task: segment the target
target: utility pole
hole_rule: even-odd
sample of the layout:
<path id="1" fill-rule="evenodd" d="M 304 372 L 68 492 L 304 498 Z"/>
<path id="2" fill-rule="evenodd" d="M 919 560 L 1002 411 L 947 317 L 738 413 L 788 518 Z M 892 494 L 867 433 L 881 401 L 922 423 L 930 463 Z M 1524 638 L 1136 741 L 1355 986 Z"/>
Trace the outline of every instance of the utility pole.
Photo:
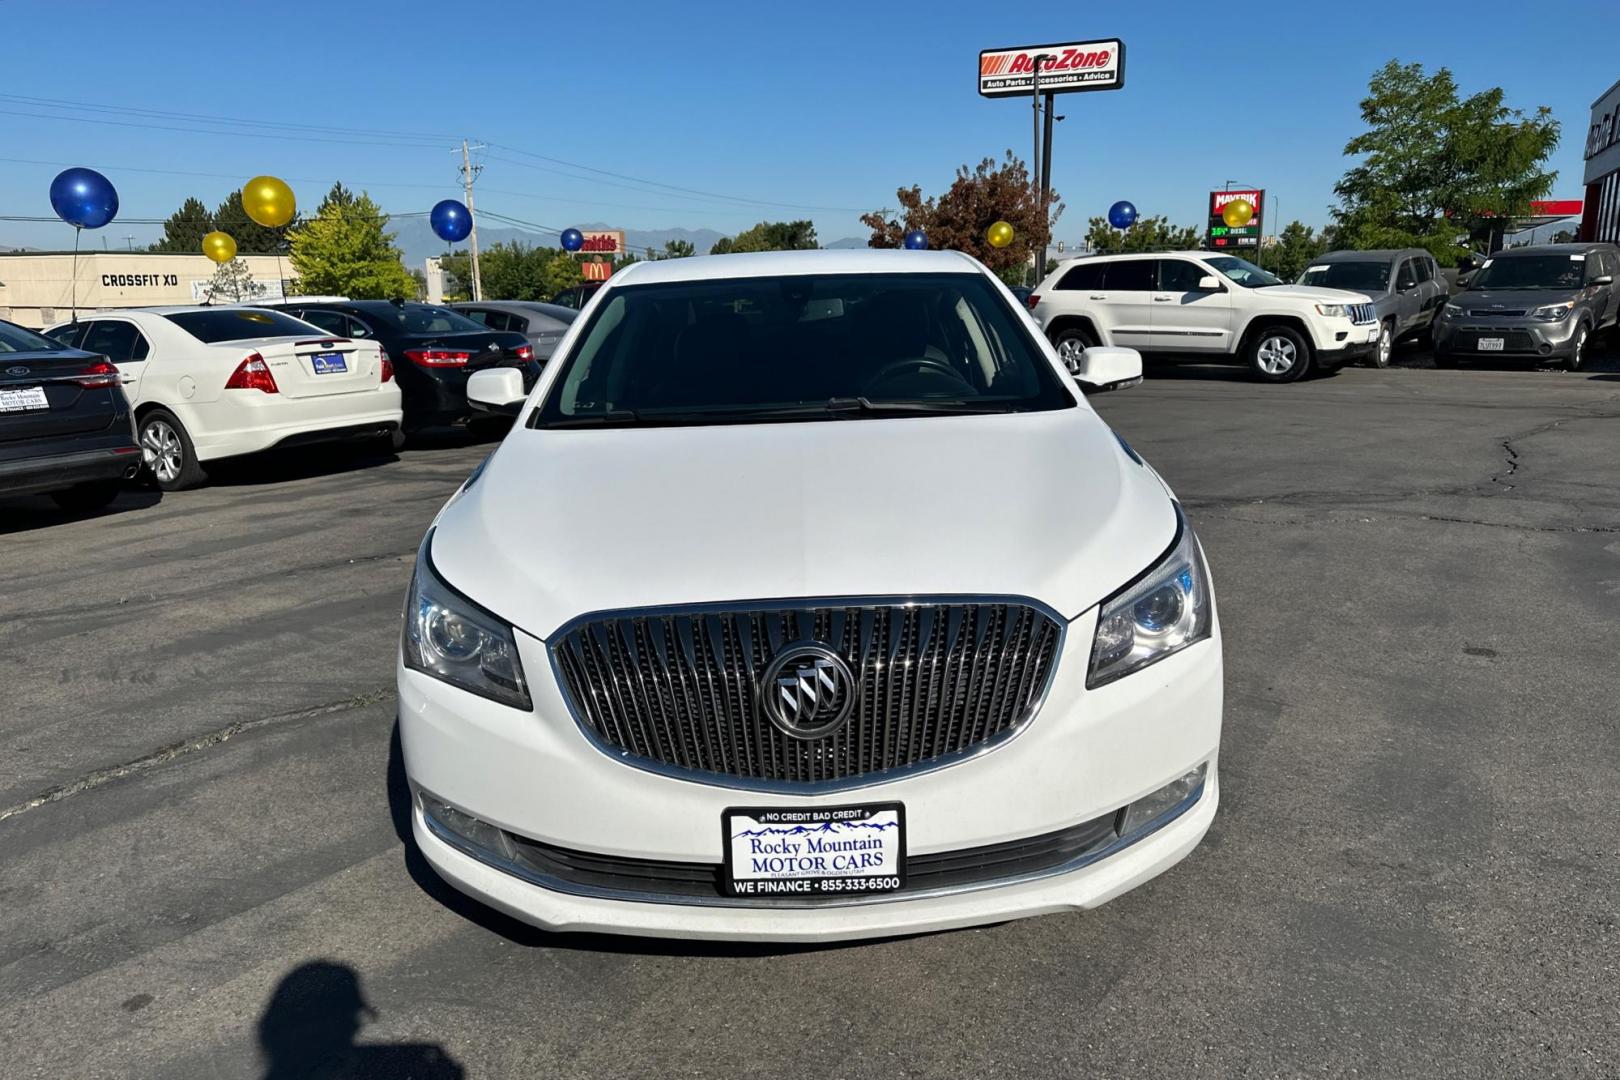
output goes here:
<path id="1" fill-rule="evenodd" d="M 461 146 L 462 164 L 461 168 L 464 190 L 465 200 L 468 211 L 470 226 L 470 258 L 472 282 L 472 298 L 476 301 L 482 300 L 481 277 L 480 273 L 476 218 L 474 207 L 473 184 L 476 177 L 482 169 L 482 165 L 475 167 L 470 163 L 470 150 L 468 141 L 464 139 Z"/>

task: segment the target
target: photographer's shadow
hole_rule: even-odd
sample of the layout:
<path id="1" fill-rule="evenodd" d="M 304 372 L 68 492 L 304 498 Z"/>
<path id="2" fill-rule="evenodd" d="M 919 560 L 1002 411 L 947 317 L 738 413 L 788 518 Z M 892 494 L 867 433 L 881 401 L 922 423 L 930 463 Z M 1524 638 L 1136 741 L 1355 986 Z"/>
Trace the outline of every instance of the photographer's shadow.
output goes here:
<path id="1" fill-rule="evenodd" d="M 414 1080 L 461 1080 L 466 1072 L 439 1045 L 428 1043 L 356 1043 L 362 1025 L 377 1014 L 365 1000 L 358 974 L 349 966 L 329 961 L 304 963 L 284 977 L 277 986 L 258 1025 L 259 1042 L 267 1064 L 263 1080 L 407 1078 Z"/>

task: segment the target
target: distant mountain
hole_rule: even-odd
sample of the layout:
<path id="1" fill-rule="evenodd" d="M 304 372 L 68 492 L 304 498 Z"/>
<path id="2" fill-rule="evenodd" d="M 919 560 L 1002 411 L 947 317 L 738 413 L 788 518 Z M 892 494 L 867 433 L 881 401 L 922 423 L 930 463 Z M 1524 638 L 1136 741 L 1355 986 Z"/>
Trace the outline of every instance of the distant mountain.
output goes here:
<path id="1" fill-rule="evenodd" d="M 397 234 L 396 245 L 401 249 L 406 267 L 419 269 L 426 258 L 445 254 L 448 246 L 433 233 L 428 222 L 420 217 L 390 221 L 389 229 Z M 668 241 L 678 239 L 691 243 L 697 254 L 705 254 L 724 234 L 712 229 L 671 228 L 660 230 L 626 230 L 626 243 L 632 252 L 640 255 L 648 248 L 661 251 Z M 481 248 L 500 242 L 520 242 L 526 245 L 556 247 L 559 241 L 556 234 L 506 227 L 493 227 L 480 224 L 479 239 Z M 577 227 L 587 230 L 614 228 L 600 223 L 580 223 Z M 466 246 L 464 242 L 455 246 L 461 250 Z"/>
<path id="2" fill-rule="evenodd" d="M 847 237 L 822 245 L 828 249 L 842 249 L 865 248 L 869 246 L 867 238 L 855 237 Z"/>

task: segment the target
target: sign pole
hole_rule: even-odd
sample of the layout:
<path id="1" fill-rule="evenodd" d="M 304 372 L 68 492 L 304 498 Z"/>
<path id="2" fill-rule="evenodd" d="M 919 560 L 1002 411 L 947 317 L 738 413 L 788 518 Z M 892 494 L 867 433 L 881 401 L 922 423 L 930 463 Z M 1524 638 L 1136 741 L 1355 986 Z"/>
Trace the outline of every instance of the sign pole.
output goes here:
<path id="1" fill-rule="evenodd" d="M 1046 53 L 1038 53 L 1032 57 L 1032 86 L 1033 140 L 1030 178 L 1037 214 L 1044 213 L 1044 203 L 1040 200 L 1043 193 L 1043 136 L 1041 86 L 1040 77 L 1043 62 L 1053 57 Z M 1033 239 L 1039 246 L 1035 254 L 1035 284 L 1039 284 L 1045 274 L 1045 244 L 1044 229 L 1038 229 Z M 1050 145 L 1050 108 L 1052 96 L 1049 92 L 1046 96 L 1047 109 L 1046 132 L 1046 145 Z"/>
<path id="2" fill-rule="evenodd" d="M 1046 254 L 1050 239 L 1048 235 L 1050 224 L 1048 213 L 1050 202 L 1054 124 L 1055 118 L 1054 113 L 1055 95 L 1049 91 L 1045 93 L 1045 111 L 1042 156 L 1039 211 L 1042 216 L 1042 241 L 1038 259 L 1036 285 L 1044 279 L 1046 271 Z"/>

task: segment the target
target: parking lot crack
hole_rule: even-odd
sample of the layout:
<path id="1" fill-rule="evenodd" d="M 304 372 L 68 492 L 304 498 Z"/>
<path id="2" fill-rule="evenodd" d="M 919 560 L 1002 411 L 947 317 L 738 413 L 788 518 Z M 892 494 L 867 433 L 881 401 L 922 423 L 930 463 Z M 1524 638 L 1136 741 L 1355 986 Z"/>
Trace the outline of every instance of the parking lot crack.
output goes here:
<path id="1" fill-rule="evenodd" d="M 283 725 L 349 711 L 385 700 L 395 692 L 392 686 L 364 692 L 347 698 L 302 709 L 239 721 L 207 733 L 167 745 L 128 762 L 95 770 L 73 781 L 53 787 L 23 802 L 0 810 L 1 821 L 97 788 L 116 780 L 145 772 L 182 757 L 213 747 L 246 732 L 274 725 Z"/>

